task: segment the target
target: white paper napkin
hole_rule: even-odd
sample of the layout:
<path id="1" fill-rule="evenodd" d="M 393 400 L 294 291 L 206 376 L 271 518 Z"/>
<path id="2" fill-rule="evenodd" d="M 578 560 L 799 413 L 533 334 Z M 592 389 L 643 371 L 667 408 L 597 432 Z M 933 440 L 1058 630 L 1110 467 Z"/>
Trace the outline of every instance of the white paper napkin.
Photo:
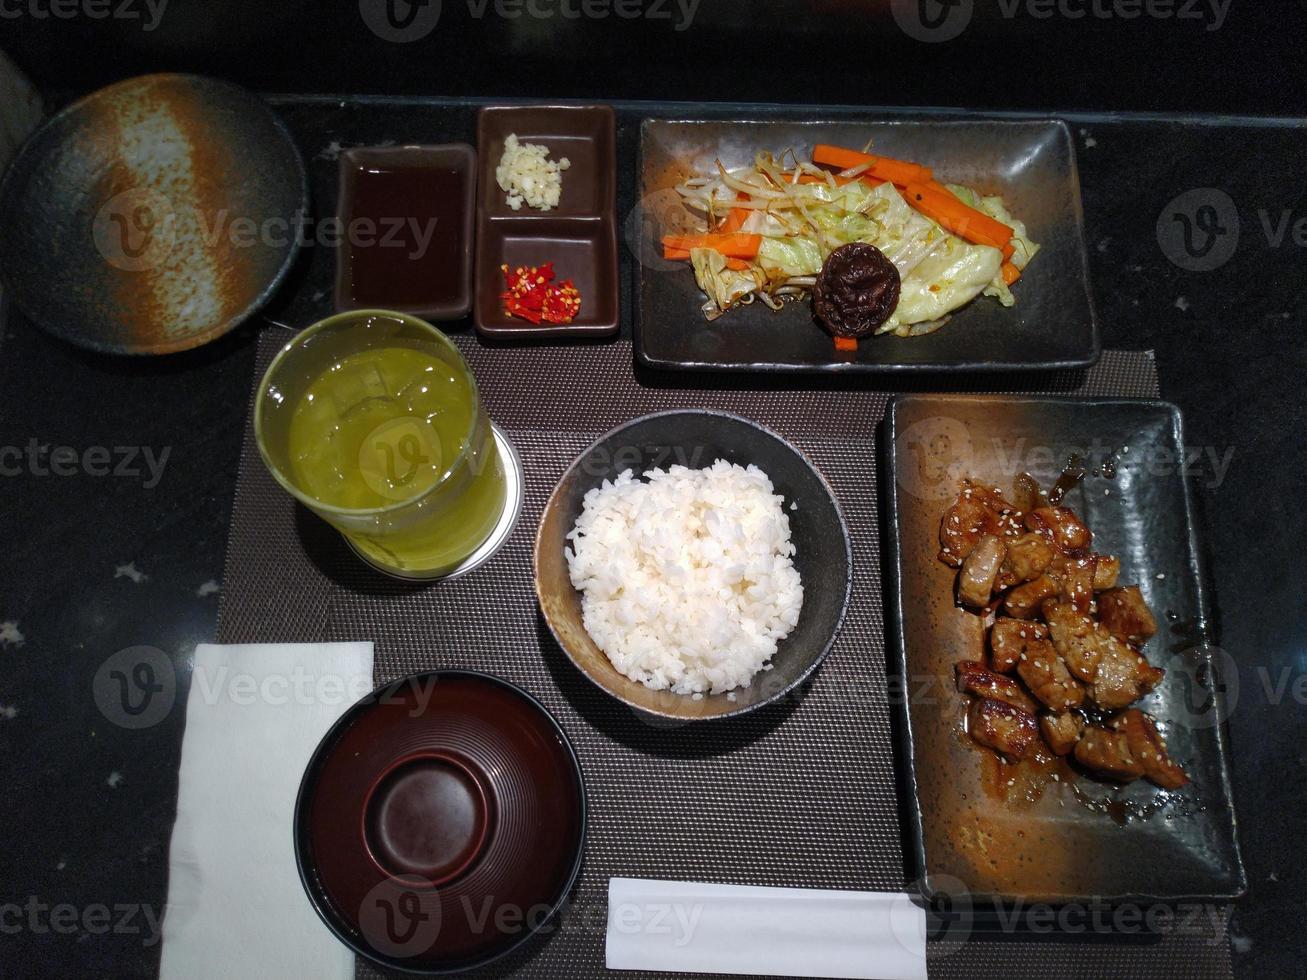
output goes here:
<path id="1" fill-rule="evenodd" d="M 610 880 L 606 964 L 609 969 L 882 980 L 926 980 L 925 914 L 904 894 L 736 886 L 615 878 Z"/>
<path id="2" fill-rule="evenodd" d="M 296 976 L 348 980 L 354 977 L 354 955 L 329 932 L 312 908 L 299 880 L 292 845 L 293 808 L 302 775 L 315 746 L 344 711 L 372 689 L 372 643 L 221 645 L 200 644 L 196 649 L 180 768 L 178 811 L 171 843 L 168 903 L 163 924 L 161 978 L 239 978 Z"/>

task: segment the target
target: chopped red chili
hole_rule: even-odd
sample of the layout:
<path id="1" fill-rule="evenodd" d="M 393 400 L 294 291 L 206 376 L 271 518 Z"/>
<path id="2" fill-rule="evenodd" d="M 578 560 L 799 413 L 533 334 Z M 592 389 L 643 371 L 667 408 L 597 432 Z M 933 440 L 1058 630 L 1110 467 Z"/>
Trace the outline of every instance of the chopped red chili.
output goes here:
<path id="1" fill-rule="evenodd" d="M 581 295 L 570 279 L 555 282 L 556 275 L 551 261 L 538 266 L 520 267 L 511 271 L 507 265 L 501 266 L 508 288 L 502 295 L 505 313 L 511 317 L 518 317 L 532 323 L 566 324 L 571 322 L 580 310 Z"/>

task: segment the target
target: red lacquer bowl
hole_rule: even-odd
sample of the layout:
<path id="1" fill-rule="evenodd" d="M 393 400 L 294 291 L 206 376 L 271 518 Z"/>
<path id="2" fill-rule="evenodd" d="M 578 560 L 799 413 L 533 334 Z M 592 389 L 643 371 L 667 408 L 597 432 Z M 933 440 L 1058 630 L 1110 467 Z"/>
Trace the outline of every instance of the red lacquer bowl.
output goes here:
<path id="1" fill-rule="evenodd" d="M 562 729 L 536 700 L 513 685 L 488 675 L 461 671 L 441 671 L 411 676 L 372 693 L 347 711 L 319 744 L 302 780 L 295 815 L 295 848 L 301 879 L 312 904 L 329 928 L 352 949 L 386 967 L 425 973 L 449 973 L 480 967 L 519 946 L 555 916 L 579 873 L 586 826 L 586 796 L 577 758 Z"/>

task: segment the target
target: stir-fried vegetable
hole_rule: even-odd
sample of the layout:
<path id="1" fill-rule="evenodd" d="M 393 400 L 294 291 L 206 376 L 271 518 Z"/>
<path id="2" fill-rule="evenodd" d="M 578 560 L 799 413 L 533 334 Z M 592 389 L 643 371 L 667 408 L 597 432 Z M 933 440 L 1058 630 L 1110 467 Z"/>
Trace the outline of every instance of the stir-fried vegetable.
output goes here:
<path id="1" fill-rule="evenodd" d="M 690 258 L 690 251 L 697 248 L 711 248 L 726 256 L 744 259 L 754 258 L 759 252 L 762 236 L 757 234 L 747 234 L 732 233 L 724 234 L 669 235 L 663 238 L 665 258 L 674 259 Z"/>
<path id="2" fill-rule="evenodd" d="M 999 197 L 982 197 L 966 186 L 937 183 L 930 168 L 911 162 L 820 144 L 809 161 L 786 154 L 757 153 L 753 166 L 728 170 L 718 162 L 715 174 L 692 177 L 677 188 L 686 206 L 703 218 L 701 232 L 666 236 L 663 240 L 665 258 L 690 261 L 706 298 L 702 312 L 711 321 L 735 306 L 761 301 L 773 309 L 809 293 L 828 256 L 842 246 L 860 242 L 875 246 L 898 269 L 902 290 L 896 309 L 876 332 L 912 336 L 938 329 L 952 312 L 984 292 L 1008 307 L 1015 302 L 1010 290 L 1038 248 Z"/>
<path id="3" fill-rule="evenodd" d="M 1004 260 L 1010 257 L 1012 248 L 1010 242 L 1013 236 L 1013 229 L 962 202 L 952 191 L 940 184 L 930 183 L 911 183 L 905 186 L 905 193 L 911 205 L 951 232 L 969 241 L 997 248 L 1004 252 Z"/>
<path id="4" fill-rule="evenodd" d="M 873 177 L 905 186 L 914 183 L 926 183 L 932 181 L 932 171 L 928 168 L 912 163 L 822 144 L 814 146 L 813 156 L 814 163 L 832 166 L 844 171 L 864 170 Z"/>

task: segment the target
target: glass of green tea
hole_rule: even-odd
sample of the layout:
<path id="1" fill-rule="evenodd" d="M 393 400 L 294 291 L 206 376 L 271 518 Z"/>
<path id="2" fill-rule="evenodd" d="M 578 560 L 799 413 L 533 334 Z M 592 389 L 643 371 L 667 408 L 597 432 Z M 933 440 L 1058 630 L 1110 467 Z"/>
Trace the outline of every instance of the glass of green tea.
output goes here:
<path id="1" fill-rule="evenodd" d="M 407 578 L 438 578 L 459 569 L 485 544 L 504 514 L 507 492 L 505 464 L 478 394 L 475 378 L 458 349 L 441 331 L 414 316 L 390 311 L 361 310 L 337 314 L 302 331 L 279 352 L 263 378 L 255 405 L 254 431 L 264 462 L 278 482 L 307 507 L 339 530 L 359 554 L 382 570 Z"/>

